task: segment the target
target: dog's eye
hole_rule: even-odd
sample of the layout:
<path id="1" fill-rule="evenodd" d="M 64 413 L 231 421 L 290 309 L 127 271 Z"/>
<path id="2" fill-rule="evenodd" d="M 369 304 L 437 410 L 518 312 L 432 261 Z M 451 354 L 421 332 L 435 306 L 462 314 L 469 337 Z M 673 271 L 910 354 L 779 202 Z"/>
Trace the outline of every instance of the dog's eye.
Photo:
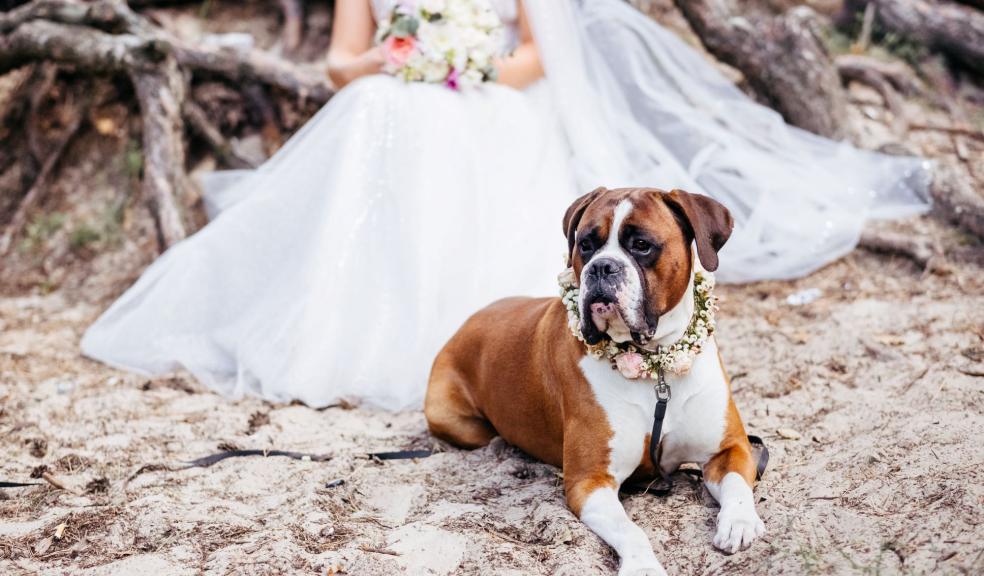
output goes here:
<path id="1" fill-rule="evenodd" d="M 583 238 L 579 243 L 579 247 L 582 252 L 586 253 L 590 252 L 594 249 L 594 245 L 591 238 Z"/>
<path id="2" fill-rule="evenodd" d="M 630 245 L 632 251 L 639 254 L 644 255 L 648 254 L 653 250 L 653 245 L 649 242 L 643 239 L 633 239 Z"/>

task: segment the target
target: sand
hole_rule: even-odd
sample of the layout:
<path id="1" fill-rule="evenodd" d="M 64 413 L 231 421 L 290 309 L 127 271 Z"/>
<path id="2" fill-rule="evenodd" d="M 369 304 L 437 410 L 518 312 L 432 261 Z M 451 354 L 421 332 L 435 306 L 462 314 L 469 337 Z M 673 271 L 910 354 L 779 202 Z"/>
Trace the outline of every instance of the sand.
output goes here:
<path id="1" fill-rule="evenodd" d="M 0 480 L 40 483 L 31 487 L 0 490 L 0 574 L 283 574 L 611 574 L 617 569 L 617 557 L 566 509 L 557 469 L 537 462 L 501 442 L 473 452 L 446 448 L 427 459 L 383 463 L 366 458 L 367 452 L 434 447 L 421 412 L 395 414 L 345 407 L 323 409 L 217 396 L 184 375 L 152 379 L 116 371 L 78 356 L 78 336 L 103 307 L 63 290 L 44 295 L 10 295 L 0 299 L 0 434 L 4 451 Z M 670 574 L 978 574 L 984 572 L 984 447 L 984 279 L 978 267 L 927 275 L 906 261 L 856 253 L 801 281 L 723 287 L 718 342 L 733 379 L 735 396 L 750 431 L 766 438 L 773 461 L 755 493 L 768 533 L 748 550 L 729 556 L 711 547 L 716 505 L 697 482 L 681 476 L 671 497 L 629 496 L 623 501 L 630 516 L 642 526 Z M 182 468 L 184 462 L 219 451 L 220 447 L 292 450 L 334 456 L 326 462 L 257 457 L 228 459 L 208 468 Z M 787 304 L 788 296 L 816 287 L 820 298 L 804 306 Z M 65 490 L 36 477 L 44 471 Z"/>

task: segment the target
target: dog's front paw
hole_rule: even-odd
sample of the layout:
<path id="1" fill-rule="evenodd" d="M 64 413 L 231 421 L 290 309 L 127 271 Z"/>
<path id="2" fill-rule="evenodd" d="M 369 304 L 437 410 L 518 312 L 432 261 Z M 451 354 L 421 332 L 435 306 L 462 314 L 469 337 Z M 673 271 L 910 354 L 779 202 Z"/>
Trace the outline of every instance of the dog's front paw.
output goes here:
<path id="1" fill-rule="evenodd" d="M 751 545 L 752 541 L 765 533 L 765 527 L 753 506 L 732 506 L 722 508 L 719 513 L 716 533 L 713 539 L 714 546 L 727 553 L 732 554 Z"/>
<path id="2" fill-rule="evenodd" d="M 654 558 L 644 560 L 625 558 L 622 562 L 618 572 L 618 576 L 667 576 L 667 573 L 659 561 Z"/>

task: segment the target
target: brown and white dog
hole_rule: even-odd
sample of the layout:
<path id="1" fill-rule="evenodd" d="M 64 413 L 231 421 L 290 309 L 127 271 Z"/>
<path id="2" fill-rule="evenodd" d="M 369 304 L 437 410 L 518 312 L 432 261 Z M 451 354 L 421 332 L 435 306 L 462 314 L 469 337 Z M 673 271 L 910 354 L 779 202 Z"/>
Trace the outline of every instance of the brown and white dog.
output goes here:
<path id="1" fill-rule="evenodd" d="M 471 317 L 439 353 L 433 366 L 424 407 L 433 435 L 466 449 L 485 446 L 496 434 L 540 460 L 562 467 L 567 500 L 573 512 L 621 556 L 620 574 L 665 574 L 645 533 L 628 518 L 617 496 L 620 485 L 630 477 L 653 477 L 656 471 L 648 453 L 656 401 L 652 380 L 626 379 L 604 359 L 594 359 L 568 329 L 567 311 L 559 298 L 511 298 L 494 303 Z M 673 344 L 685 333 L 695 306 L 693 287 L 695 267 L 693 244 L 702 267 L 713 272 L 718 266 L 718 253 L 732 231 L 732 217 L 722 205 L 707 197 L 676 190 L 669 193 L 653 189 L 600 189 L 577 200 L 567 211 L 563 223 L 579 293 L 583 335 L 590 344 L 607 337 L 619 343 L 629 340 L 648 350 Z M 699 463 L 709 492 L 720 504 L 713 544 L 726 552 L 737 552 L 765 532 L 755 508 L 752 491 L 756 468 L 740 417 L 731 396 L 729 382 L 712 336 L 684 375 L 665 374 L 672 391 L 662 430 L 659 468 L 668 474 L 685 462 Z"/>

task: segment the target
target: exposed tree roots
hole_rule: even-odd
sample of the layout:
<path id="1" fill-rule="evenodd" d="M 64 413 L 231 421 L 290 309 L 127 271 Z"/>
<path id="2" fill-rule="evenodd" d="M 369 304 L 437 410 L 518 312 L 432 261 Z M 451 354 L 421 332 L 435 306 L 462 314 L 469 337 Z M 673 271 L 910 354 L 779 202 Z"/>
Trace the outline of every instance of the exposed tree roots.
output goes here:
<path id="1" fill-rule="evenodd" d="M 943 0 L 846 0 L 843 13 L 840 19 L 843 24 L 850 24 L 858 13 L 873 4 L 875 25 L 885 32 L 896 34 L 934 50 L 944 52 L 979 74 L 984 74 L 984 13 L 981 9 L 982 1 L 976 0 L 965 2 L 977 8 Z"/>
<path id="2" fill-rule="evenodd" d="M 179 40 L 134 12 L 123 1 L 105 0 L 83 3 L 60 0 L 37 0 L 0 15 L 0 75 L 28 63 L 43 61 L 97 74 L 124 75 L 132 82 L 139 102 L 143 125 L 143 193 L 156 221 L 160 245 L 163 250 L 185 237 L 189 229 L 181 209 L 189 187 L 185 166 L 184 119 L 231 167 L 242 168 L 250 164 L 234 154 L 217 129 L 210 125 L 199 107 L 185 105 L 189 78 L 199 75 L 247 86 L 262 85 L 301 101 L 324 103 L 333 92 L 324 75 L 315 70 L 303 68 L 258 50 L 236 50 L 193 45 Z M 297 23 L 288 22 L 298 34 Z"/>

